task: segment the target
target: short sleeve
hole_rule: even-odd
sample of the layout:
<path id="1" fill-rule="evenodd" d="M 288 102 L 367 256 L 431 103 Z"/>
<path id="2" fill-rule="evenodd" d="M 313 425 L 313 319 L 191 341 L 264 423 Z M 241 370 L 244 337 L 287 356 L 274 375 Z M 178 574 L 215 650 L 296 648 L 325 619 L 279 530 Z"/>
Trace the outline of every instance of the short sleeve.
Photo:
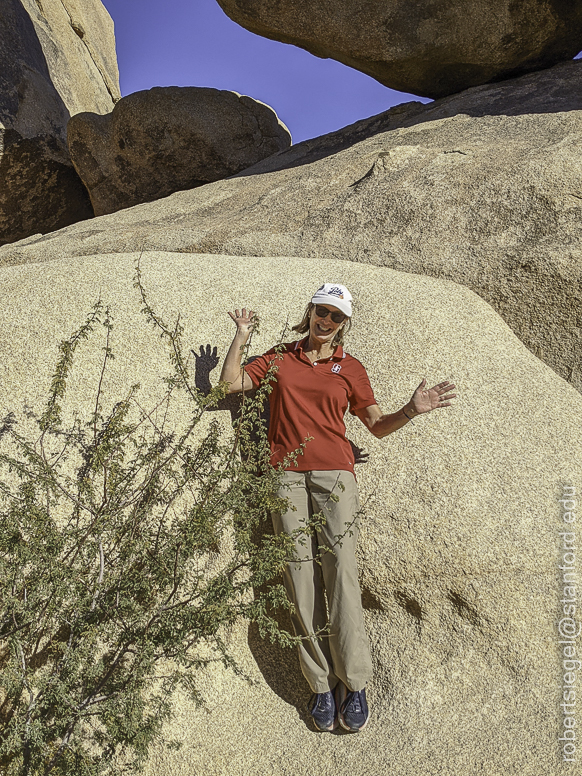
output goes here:
<path id="1" fill-rule="evenodd" d="M 271 363 L 275 359 L 276 353 L 274 348 L 259 356 L 253 357 L 251 361 L 244 365 L 244 371 L 248 374 L 252 381 L 254 386 L 258 387 L 261 381 L 265 376 Z"/>
<path id="2" fill-rule="evenodd" d="M 357 362 L 359 368 L 354 370 L 355 374 L 350 382 L 350 388 L 348 398 L 350 406 L 349 411 L 354 416 L 357 411 L 365 408 L 369 406 L 377 404 L 367 373 L 363 365 L 359 362 Z"/>

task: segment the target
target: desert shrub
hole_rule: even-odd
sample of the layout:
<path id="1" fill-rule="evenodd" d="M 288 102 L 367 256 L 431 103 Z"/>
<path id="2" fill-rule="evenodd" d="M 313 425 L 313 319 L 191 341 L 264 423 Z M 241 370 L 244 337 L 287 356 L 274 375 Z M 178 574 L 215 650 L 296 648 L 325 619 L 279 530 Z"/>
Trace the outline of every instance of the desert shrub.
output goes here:
<path id="1" fill-rule="evenodd" d="M 292 553 L 292 538 L 262 530 L 269 511 L 282 505 L 274 494 L 280 474 L 269 465 L 269 451 L 260 411 L 270 389 L 268 379 L 254 396 L 244 396 L 235 428 L 226 433 L 213 420 L 200 435 L 201 421 L 227 394 L 224 383 L 205 394 L 193 387 L 183 352 L 180 321 L 170 328 L 149 306 L 138 269 L 137 282 L 147 320 L 167 342 L 171 366 L 159 404 L 142 410 L 137 384 L 123 396 L 104 396 L 104 378 L 113 358 L 113 319 L 108 309 L 99 301 L 80 328 L 63 342 L 45 406 L 38 414 L 29 411 L 27 423 L 35 428 L 34 434 L 22 432 L 14 414 L 7 414 L 0 426 L 0 768 L 7 776 L 61 774 L 87 775 L 139 771 L 171 712 L 175 689 L 184 687 L 197 702 L 196 671 L 216 659 L 238 670 L 220 635 L 242 617 L 257 623 L 261 634 L 289 646 L 296 638 L 281 630 L 272 615 L 273 607 L 288 606 L 283 588 L 275 579 Z M 67 385 L 77 348 L 90 347 L 100 331 L 104 359 L 92 409 L 66 422 Z M 188 404 L 188 413 L 172 413 L 176 401 Z"/>

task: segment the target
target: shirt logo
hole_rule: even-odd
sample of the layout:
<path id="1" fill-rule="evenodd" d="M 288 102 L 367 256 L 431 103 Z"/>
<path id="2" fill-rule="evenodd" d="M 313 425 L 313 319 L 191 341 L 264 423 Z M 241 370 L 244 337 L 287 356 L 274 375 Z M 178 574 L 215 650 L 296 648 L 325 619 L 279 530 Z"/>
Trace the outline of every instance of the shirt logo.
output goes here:
<path id="1" fill-rule="evenodd" d="M 341 370 L 341 365 L 336 363 L 332 366 L 331 371 L 334 373 L 339 373 Z"/>

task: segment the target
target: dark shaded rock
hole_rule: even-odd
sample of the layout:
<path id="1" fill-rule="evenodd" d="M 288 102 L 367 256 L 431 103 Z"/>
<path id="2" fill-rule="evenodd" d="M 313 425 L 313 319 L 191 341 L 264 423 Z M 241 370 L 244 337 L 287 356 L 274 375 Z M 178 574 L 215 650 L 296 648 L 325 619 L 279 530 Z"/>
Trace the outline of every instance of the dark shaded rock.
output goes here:
<path id="1" fill-rule="evenodd" d="M 108 111 L 119 97 L 118 77 L 112 21 L 99 0 L 92 0 L 81 7 L 69 0 L 37 0 L 0 0 L 0 181 L 0 245 L 40 232 L 50 232 L 93 215 L 88 195 L 71 163 L 66 143 L 66 126 L 71 114 L 83 110 Z"/>
<path id="2" fill-rule="evenodd" d="M 150 90 L 137 92 L 121 99 L 110 114 L 103 116 L 92 113 L 81 113 L 72 118 L 68 126 L 68 142 L 73 163 L 89 191 L 96 215 L 102 215 L 231 176 L 290 146 L 290 134 L 271 108 L 260 102 L 234 92 L 198 87 L 156 87 Z"/>
<path id="3" fill-rule="evenodd" d="M 49 135 L 24 138 L 13 130 L 0 131 L 0 144 L 4 144 L 0 159 L 0 245 L 28 237 L 32 234 L 55 231 L 72 223 L 92 217 L 93 213 L 88 194 L 70 162 L 59 139 Z"/>

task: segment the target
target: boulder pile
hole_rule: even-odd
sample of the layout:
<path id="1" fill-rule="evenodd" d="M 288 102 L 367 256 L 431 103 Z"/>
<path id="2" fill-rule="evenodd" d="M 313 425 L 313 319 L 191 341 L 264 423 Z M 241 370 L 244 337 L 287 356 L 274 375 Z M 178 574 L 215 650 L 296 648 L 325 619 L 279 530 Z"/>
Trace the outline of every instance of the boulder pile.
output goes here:
<path id="1" fill-rule="evenodd" d="M 502 83 L 478 87 L 428 105 L 409 103 L 326 136 L 299 143 L 232 178 L 74 226 L 55 234 L 0 249 L 0 265 L 98 253 L 114 253 L 147 248 L 194 253 L 257 255 L 301 256 L 323 262 L 337 258 L 453 280 L 472 289 L 489 302 L 533 353 L 582 391 L 582 247 L 582 62 L 574 62 Z"/>
<path id="2" fill-rule="evenodd" d="M 114 362 L 102 387 L 114 401 L 139 382 L 141 406 L 153 405 L 169 367 L 163 341 L 147 326 L 133 281 L 138 255 L 150 305 L 168 322 L 180 318 L 188 350 L 201 354 L 192 365 L 197 387 L 215 383 L 235 329 L 226 311 L 245 306 L 259 311 L 262 326 L 253 341 L 254 354 L 271 348 L 286 321 L 296 323 L 315 288 L 326 281 L 346 283 L 357 302 L 346 349 L 366 365 L 379 404 L 386 413 L 402 407 L 420 381 L 452 380 L 458 395 L 454 408 L 422 417 L 384 440 L 377 440 L 351 415 L 345 421 L 355 447 L 369 449 L 356 470 L 365 512 L 358 551 L 363 601 L 374 661 L 370 725 L 358 735 L 314 733 L 305 706 L 309 694 L 294 654 L 270 645 L 243 621 L 222 636 L 247 678 L 213 662 L 196 674 L 206 708 L 180 697 L 166 738 L 182 742 L 181 750 L 155 749 L 146 766 L 147 776 L 343 775 L 534 776 L 559 773 L 562 718 L 557 626 L 565 593 L 559 571 L 562 523 L 559 499 L 566 485 L 580 493 L 582 460 L 582 62 L 562 62 L 582 48 L 582 4 L 536 0 L 491 2 L 340 0 L 218 0 L 230 16 L 257 33 L 302 46 L 318 56 L 334 57 L 394 87 L 439 98 L 429 105 L 412 102 L 290 148 L 290 135 L 268 106 L 232 92 L 198 88 L 158 88 L 119 99 L 112 22 L 99 0 L 38 0 L 0 0 L 0 363 L 0 412 L 24 417 L 45 399 L 61 340 L 79 327 L 99 297 L 112 313 Z M 101 344 L 81 343 L 68 383 L 72 407 L 93 410 L 103 355 Z M 230 433 L 231 413 L 221 405 L 215 416 Z"/>

